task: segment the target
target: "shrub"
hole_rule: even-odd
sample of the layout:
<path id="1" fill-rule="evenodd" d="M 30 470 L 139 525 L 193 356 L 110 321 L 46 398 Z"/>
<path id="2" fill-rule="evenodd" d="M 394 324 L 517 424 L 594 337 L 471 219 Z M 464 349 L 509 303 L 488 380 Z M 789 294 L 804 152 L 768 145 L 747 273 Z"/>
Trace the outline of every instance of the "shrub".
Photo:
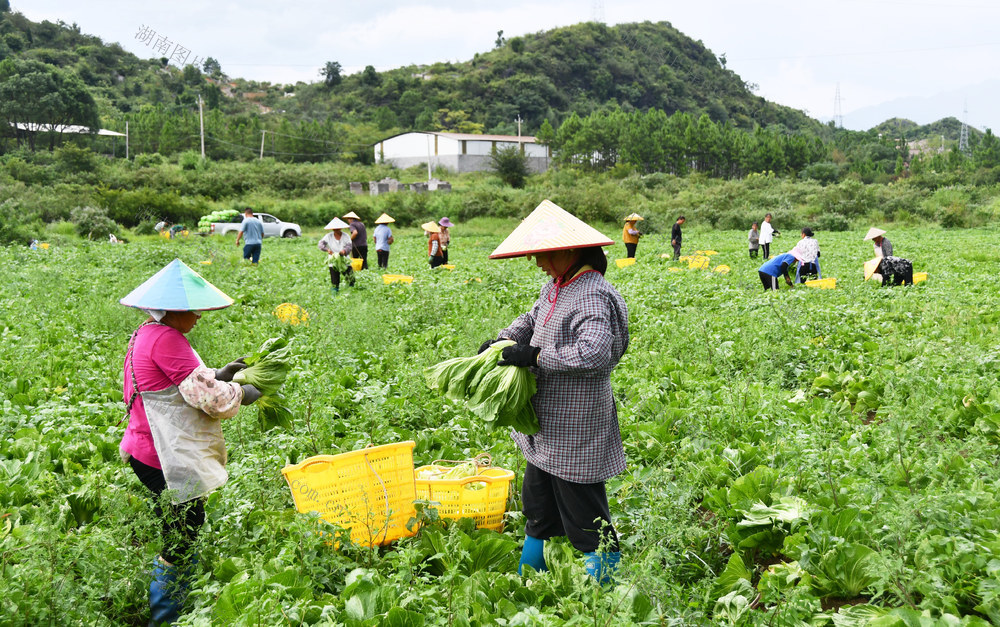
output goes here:
<path id="1" fill-rule="evenodd" d="M 55 156 L 58 169 L 64 173 L 89 173 L 95 171 L 98 167 L 98 163 L 97 156 L 88 148 L 81 148 L 71 143 L 67 143 L 56 150 Z"/>
<path id="2" fill-rule="evenodd" d="M 21 245 L 27 245 L 36 237 L 42 226 L 35 216 L 30 214 L 26 215 L 23 208 L 17 200 L 9 199 L 0 203 L 0 244 Z"/>
<path id="3" fill-rule="evenodd" d="M 518 147 L 510 146 L 509 147 L 496 149 L 491 155 L 491 165 L 506 185 L 519 189 L 524 187 L 528 175 L 527 160 Z"/>
<path id="4" fill-rule="evenodd" d="M 77 207 L 72 210 L 70 218 L 76 228 L 77 234 L 88 239 L 100 239 L 107 238 L 109 234 L 118 233 L 118 225 L 108 215 L 106 209 L 93 207 Z"/>
<path id="5" fill-rule="evenodd" d="M 824 186 L 838 181 L 841 173 L 840 167 L 836 164 L 831 162 L 814 163 L 800 171 L 800 178 L 815 180 L 819 182 Z"/>
<path id="6" fill-rule="evenodd" d="M 823 213 L 815 217 L 813 223 L 816 231 L 822 231 L 840 232 L 849 230 L 850 224 L 846 217 L 838 213 Z"/>
<path id="7" fill-rule="evenodd" d="M 143 153 L 135 156 L 134 161 L 135 166 L 142 168 L 143 167 L 152 167 L 162 165 L 164 162 L 164 157 L 158 152 L 156 153 Z"/>
<path id="8" fill-rule="evenodd" d="M 177 161 L 182 170 L 196 170 L 200 168 L 203 163 L 200 154 L 194 151 L 186 151 L 179 154 Z"/>

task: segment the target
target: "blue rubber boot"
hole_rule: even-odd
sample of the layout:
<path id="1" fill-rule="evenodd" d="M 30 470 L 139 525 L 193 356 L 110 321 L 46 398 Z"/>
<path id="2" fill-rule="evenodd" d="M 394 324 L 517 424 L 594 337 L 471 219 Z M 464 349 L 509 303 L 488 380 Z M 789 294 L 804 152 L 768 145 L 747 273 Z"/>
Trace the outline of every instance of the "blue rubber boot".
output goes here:
<path id="1" fill-rule="evenodd" d="M 331 289 L 331 293 L 334 297 L 338 296 L 339 290 L 339 286 L 332 286 Z"/>
<path id="2" fill-rule="evenodd" d="M 149 592 L 149 603 L 151 612 L 150 625 L 169 625 L 176 621 L 179 617 L 186 591 L 179 579 L 180 572 L 176 566 L 168 566 L 157 558 L 153 569 Z"/>
<path id="3" fill-rule="evenodd" d="M 584 554 L 585 558 L 585 568 L 588 574 L 592 576 L 596 581 L 602 585 L 613 585 L 614 581 L 614 575 L 620 563 L 620 552 L 590 552 Z"/>
<path id="4" fill-rule="evenodd" d="M 548 570 L 545 561 L 543 551 L 545 541 L 535 537 L 530 536 L 526 536 L 524 542 L 518 570 L 518 575 L 522 574 L 522 567 L 528 565 L 538 572 L 544 572 Z"/>

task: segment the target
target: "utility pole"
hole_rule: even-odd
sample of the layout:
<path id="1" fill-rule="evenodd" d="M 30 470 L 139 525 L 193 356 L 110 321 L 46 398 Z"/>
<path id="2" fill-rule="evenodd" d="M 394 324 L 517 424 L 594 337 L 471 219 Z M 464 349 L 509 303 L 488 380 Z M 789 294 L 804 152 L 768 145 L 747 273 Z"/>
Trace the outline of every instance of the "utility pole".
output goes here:
<path id="1" fill-rule="evenodd" d="M 198 95 L 199 116 L 200 120 L 200 130 L 201 152 L 201 158 L 203 162 L 205 159 L 205 137 L 204 130 L 203 107 L 203 102 L 200 93 Z"/>
<path id="2" fill-rule="evenodd" d="M 266 130 L 262 130 L 262 138 L 260 150 L 260 154 L 259 159 L 261 160 L 263 159 L 263 155 L 265 142 Z"/>
<path id="3" fill-rule="evenodd" d="M 835 126 L 839 128 L 843 128 L 843 119 L 841 102 L 840 85 L 838 81 L 836 88 L 834 107 L 834 118 Z"/>
<path id="4" fill-rule="evenodd" d="M 965 155 L 970 156 L 969 135 L 967 121 L 968 115 L 967 104 L 966 100 L 963 113 L 963 119 L 960 133 L 959 146 L 959 151 Z"/>
<path id="5" fill-rule="evenodd" d="M 426 139 L 427 137 L 427 178 L 428 182 L 430 182 L 432 177 L 431 158 L 431 145 L 430 143 L 431 139 L 431 135 L 427 134 Z"/>
<path id="6" fill-rule="evenodd" d="M 126 141 L 125 139 L 126 147 L 126 161 L 130 160 L 129 159 L 129 123 L 127 119 L 126 122 Z"/>
<path id="7" fill-rule="evenodd" d="M 521 125 L 523 121 L 519 113 L 518 114 L 518 118 L 517 116 L 516 120 L 518 127 L 518 136 L 519 142 L 520 144 L 521 130 Z"/>

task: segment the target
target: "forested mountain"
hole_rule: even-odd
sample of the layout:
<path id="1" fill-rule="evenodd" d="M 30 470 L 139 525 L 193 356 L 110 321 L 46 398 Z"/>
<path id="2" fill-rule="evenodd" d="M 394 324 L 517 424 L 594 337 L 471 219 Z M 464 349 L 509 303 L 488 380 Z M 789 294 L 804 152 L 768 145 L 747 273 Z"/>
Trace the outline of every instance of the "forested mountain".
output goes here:
<path id="1" fill-rule="evenodd" d="M 0 58 L 45 62 L 79 78 L 95 99 L 98 114 L 110 128 L 125 115 L 137 112 L 144 107 L 193 107 L 200 91 L 209 109 L 246 117 L 268 115 L 293 124 L 337 122 L 370 127 L 374 134 L 407 129 L 446 129 L 506 133 L 515 133 L 518 114 L 525 134 L 536 133 L 545 119 L 556 127 L 572 113 L 582 116 L 616 105 L 626 111 L 656 108 L 670 114 L 681 110 L 696 118 L 706 112 L 713 121 L 747 129 L 778 124 L 790 130 L 820 130 L 819 123 L 797 110 L 767 102 L 708 49 L 665 23 L 646 23 L 615 26 L 587 23 L 509 39 L 498 36 L 496 47 L 466 62 L 404 67 L 380 73 L 370 67 L 355 75 L 341 76 L 336 62 L 317 63 L 317 82 L 283 86 L 228 78 L 213 58 L 178 69 L 173 58 L 141 59 L 115 44 L 82 33 L 76 24 L 33 22 L 16 12 L 0 13 Z"/>
<path id="2" fill-rule="evenodd" d="M 819 130 L 820 124 L 800 111 L 768 102 L 752 93 L 752 85 L 747 84 L 699 41 L 694 41 L 665 22 L 608 26 L 598 23 L 585 23 L 505 40 L 498 36 L 496 48 L 463 63 L 441 63 L 430 66 L 409 66 L 377 74 L 372 67 L 349 77 L 329 76 L 324 83 L 296 86 L 296 97 L 280 105 L 289 111 L 305 115 L 339 114 L 369 120 L 385 131 L 393 127 L 427 129 L 442 127 L 474 131 L 514 133 L 517 119 L 519 114 L 528 133 L 535 133 L 545 119 L 556 126 L 573 112 L 581 117 L 615 104 L 627 111 L 656 108 L 668 114 L 683 110 L 696 118 L 706 112 L 714 122 L 729 122 L 742 129 L 779 124 L 791 130 Z"/>

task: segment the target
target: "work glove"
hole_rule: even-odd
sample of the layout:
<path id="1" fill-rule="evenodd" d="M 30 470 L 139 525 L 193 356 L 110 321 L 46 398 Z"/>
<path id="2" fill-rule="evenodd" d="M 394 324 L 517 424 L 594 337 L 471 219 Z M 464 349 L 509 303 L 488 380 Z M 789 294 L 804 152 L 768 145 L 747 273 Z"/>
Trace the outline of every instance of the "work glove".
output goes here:
<path id="1" fill-rule="evenodd" d="M 241 357 L 220 369 L 215 369 L 215 377 L 217 381 L 230 382 L 236 373 L 243 369 L 247 368 L 247 366 L 244 362 L 245 357 Z"/>
<path id="2" fill-rule="evenodd" d="M 481 345 L 477 353 L 478 354 L 480 354 L 488 349 L 491 345 L 497 341 L 498 340 L 492 339 L 488 340 Z"/>
<path id="3" fill-rule="evenodd" d="M 249 384 L 245 384 L 241 386 L 243 393 L 243 397 L 241 401 L 241 405 L 249 405 L 257 401 L 262 395 L 261 391 L 254 386 Z"/>
<path id="4" fill-rule="evenodd" d="M 501 351 L 501 360 L 497 362 L 497 365 L 527 367 L 537 366 L 537 358 L 540 351 L 540 348 L 524 344 L 516 344 L 505 348 Z"/>

